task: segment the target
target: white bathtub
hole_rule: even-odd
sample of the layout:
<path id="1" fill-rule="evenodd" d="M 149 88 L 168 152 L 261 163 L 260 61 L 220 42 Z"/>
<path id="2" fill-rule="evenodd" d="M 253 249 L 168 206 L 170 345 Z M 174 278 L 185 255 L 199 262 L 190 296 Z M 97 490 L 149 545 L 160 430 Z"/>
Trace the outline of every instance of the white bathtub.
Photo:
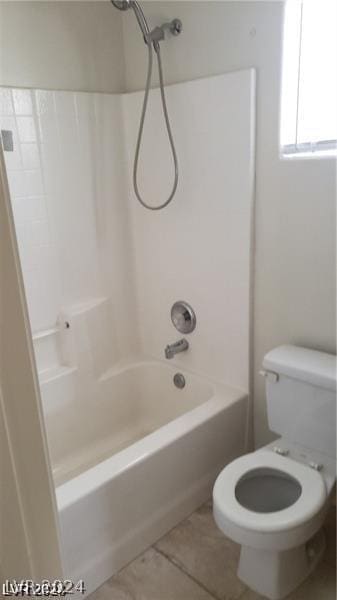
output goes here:
<path id="1" fill-rule="evenodd" d="M 56 417 L 62 422 L 65 434 L 58 446 L 56 433 L 52 450 L 57 486 L 56 490 L 65 576 L 75 581 L 83 578 L 88 594 L 92 591 L 206 500 L 210 494 L 215 477 L 227 463 L 246 451 L 247 413 L 247 395 L 243 392 L 208 380 L 185 371 L 186 385 L 184 389 L 174 387 L 173 378 L 178 369 L 165 363 L 149 361 L 139 361 L 126 364 L 105 376 L 101 381 L 103 391 L 98 398 L 84 404 L 75 424 L 66 406 Z M 56 427 L 54 411 L 51 428 Z"/>

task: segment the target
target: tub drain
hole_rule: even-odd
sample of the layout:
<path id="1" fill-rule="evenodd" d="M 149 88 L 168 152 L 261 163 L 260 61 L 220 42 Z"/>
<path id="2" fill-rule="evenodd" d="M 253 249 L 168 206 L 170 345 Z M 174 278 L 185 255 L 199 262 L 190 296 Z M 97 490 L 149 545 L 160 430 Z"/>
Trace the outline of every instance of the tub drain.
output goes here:
<path id="1" fill-rule="evenodd" d="M 180 373 L 176 373 L 173 378 L 174 384 L 177 388 L 182 389 L 185 387 L 186 383 L 186 381 L 184 375 Z"/>

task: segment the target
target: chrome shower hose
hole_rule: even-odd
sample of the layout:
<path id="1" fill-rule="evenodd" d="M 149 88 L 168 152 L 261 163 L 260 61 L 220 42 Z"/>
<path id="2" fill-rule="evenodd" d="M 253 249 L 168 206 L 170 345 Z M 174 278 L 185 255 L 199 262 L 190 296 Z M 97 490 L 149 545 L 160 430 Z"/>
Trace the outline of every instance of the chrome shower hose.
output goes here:
<path id="1" fill-rule="evenodd" d="M 153 52 L 151 43 L 147 43 L 148 51 L 148 66 L 145 90 L 137 140 L 135 153 L 133 173 L 133 180 L 134 190 L 137 198 L 143 207 L 150 210 L 160 210 L 164 208 L 170 203 L 174 196 L 177 188 L 178 180 L 178 162 L 172 133 L 168 113 L 164 88 L 163 74 L 160 51 L 159 42 L 155 47 L 158 64 L 159 79 L 161 98 L 167 132 L 171 148 L 174 166 L 174 180 L 172 189 L 170 194 L 166 201 L 159 205 L 155 206 L 151 206 L 144 201 L 140 193 L 138 186 L 138 167 L 140 150 L 143 134 L 144 124 L 148 102 L 153 68 Z"/>

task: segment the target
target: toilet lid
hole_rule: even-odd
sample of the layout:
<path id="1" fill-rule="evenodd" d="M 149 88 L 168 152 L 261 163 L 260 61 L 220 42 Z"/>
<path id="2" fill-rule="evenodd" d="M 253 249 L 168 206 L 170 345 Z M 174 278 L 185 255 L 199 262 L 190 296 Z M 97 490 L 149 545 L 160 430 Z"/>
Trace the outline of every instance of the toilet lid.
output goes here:
<path id="1" fill-rule="evenodd" d="M 233 461 L 221 472 L 216 481 L 213 492 L 214 503 L 223 516 L 238 526 L 259 532 L 281 531 L 295 527 L 313 517 L 322 507 L 326 498 L 326 489 L 323 479 L 319 473 L 310 467 L 270 451 L 261 450 L 241 457 Z M 298 483 L 301 489 L 299 497 L 289 506 L 273 512 L 258 512 L 245 507 L 238 501 L 236 494 L 238 483 L 245 477 L 249 479 L 249 473 L 261 469 L 273 470 L 282 478 L 282 474 Z"/>

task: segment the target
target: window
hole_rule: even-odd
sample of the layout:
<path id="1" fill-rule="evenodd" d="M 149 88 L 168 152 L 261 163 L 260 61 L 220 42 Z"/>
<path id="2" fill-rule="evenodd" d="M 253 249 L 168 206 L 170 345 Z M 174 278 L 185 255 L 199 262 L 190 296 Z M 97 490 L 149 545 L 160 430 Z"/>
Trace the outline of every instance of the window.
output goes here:
<path id="1" fill-rule="evenodd" d="M 281 147 L 283 155 L 303 153 L 327 153 L 336 152 L 337 147 L 337 0 L 288 0 L 285 10 L 281 122 Z"/>

